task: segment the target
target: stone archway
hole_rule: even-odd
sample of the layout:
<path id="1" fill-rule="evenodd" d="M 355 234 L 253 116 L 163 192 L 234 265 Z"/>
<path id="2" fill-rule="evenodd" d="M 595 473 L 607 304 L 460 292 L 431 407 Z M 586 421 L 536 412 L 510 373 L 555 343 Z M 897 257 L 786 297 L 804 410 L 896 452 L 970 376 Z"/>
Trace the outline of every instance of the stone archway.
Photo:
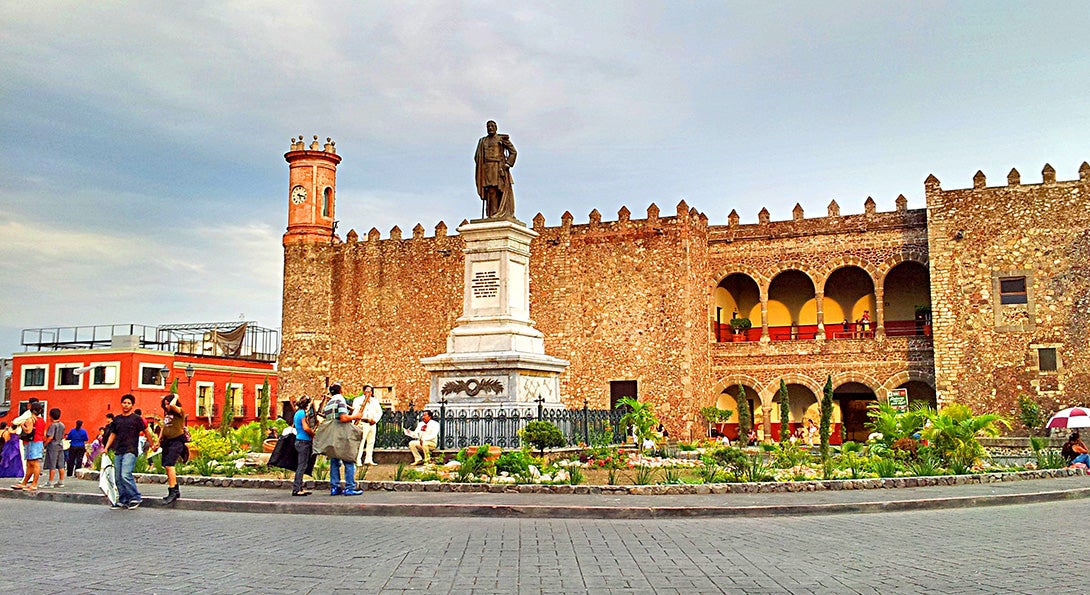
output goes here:
<path id="1" fill-rule="evenodd" d="M 715 433 L 725 435 L 733 442 L 738 439 L 738 412 L 739 382 L 745 391 L 746 401 L 749 405 L 754 427 L 758 427 L 757 425 L 761 410 L 761 396 L 757 388 L 758 384 L 752 378 L 729 383 L 721 381 L 717 386 L 718 392 L 714 403 L 719 409 L 730 410 L 734 412 L 727 422 L 715 424 L 709 428 L 709 434 Z"/>
<path id="2" fill-rule="evenodd" d="M 844 441 L 865 442 L 869 433 L 866 427 L 868 420 L 867 414 L 869 405 L 878 401 L 874 388 L 861 382 L 851 381 L 840 385 L 834 389 L 834 400 L 839 403 L 842 417 L 841 436 Z"/>

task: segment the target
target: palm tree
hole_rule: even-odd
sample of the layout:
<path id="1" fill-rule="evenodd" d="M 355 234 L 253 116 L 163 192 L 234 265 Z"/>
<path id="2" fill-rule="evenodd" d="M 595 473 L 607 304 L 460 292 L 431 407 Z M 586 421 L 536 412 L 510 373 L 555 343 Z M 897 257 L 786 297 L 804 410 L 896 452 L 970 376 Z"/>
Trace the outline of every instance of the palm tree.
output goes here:
<path id="1" fill-rule="evenodd" d="M 922 436 L 931 442 L 945 464 L 955 463 L 971 465 L 987 453 L 976 439 L 980 436 L 996 436 L 1001 432 L 1001 425 L 1010 430 L 1010 422 L 999 414 L 989 413 L 974 416 L 968 406 L 952 402 L 937 412 L 928 408 L 923 410 L 931 423 L 930 427 L 924 427 L 921 432 Z"/>
<path id="2" fill-rule="evenodd" d="M 872 431 L 881 434 L 881 442 L 888 446 L 900 438 L 911 437 L 922 430 L 928 417 L 927 406 L 917 407 L 907 412 L 901 412 L 886 403 L 876 402 L 868 405 L 868 421 L 865 426 Z"/>
<path id="3" fill-rule="evenodd" d="M 643 449 L 643 441 L 651 437 L 659 422 L 653 411 L 653 404 L 645 402 L 640 402 L 631 397 L 624 397 L 617 401 L 615 408 L 626 408 L 627 412 L 619 421 L 622 425 L 634 427 L 637 440 L 637 446 L 641 453 Z"/>

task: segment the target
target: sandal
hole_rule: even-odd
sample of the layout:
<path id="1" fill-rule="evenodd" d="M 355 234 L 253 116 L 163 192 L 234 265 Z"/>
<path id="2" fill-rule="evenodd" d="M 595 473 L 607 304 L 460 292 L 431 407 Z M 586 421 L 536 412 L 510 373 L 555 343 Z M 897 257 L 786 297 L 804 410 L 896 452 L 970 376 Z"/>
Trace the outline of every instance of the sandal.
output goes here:
<path id="1" fill-rule="evenodd" d="M 14 490 L 21 490 L 26 488 L 27 486 L 24 484 L 15 484 L 10 487 Z"/>

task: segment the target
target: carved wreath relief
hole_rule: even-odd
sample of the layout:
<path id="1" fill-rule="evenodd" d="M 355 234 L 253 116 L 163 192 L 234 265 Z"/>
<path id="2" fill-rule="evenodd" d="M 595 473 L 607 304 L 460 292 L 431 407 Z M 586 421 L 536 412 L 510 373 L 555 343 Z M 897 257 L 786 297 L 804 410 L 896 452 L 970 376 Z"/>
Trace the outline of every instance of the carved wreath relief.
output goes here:
<path id="1" fill-rule="evenodd" d="M 441 394 L 445 395 L 464 392 L 467 396 L 472 397 L 477 396 L 480 392 L 499 394 L 503 392 L 503 384 L 497 379 L 471 379 L 465 380 L 450 381 L 444 384 L 441 390 Z"/>

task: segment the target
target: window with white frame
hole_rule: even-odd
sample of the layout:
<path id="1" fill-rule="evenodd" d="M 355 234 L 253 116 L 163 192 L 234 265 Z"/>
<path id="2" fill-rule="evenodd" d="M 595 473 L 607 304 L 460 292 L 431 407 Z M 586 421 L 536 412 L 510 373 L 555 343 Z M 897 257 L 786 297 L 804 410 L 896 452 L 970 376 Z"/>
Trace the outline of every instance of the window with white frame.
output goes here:
<path id="1" fill-rule="evenodd" d="M 196 382 L 196 415 L 199 417 L 206 417 L 210 418 L 213 416 L 214 400 L 214 384 L 210 382 Z"/>
<path id="2" fill-rule="evenodd" d="M 120 362 L 114 362 L 104 362 L 95 365 L 88 374 L 90 378 L 89 387 L 93 389 L 119 388 L 119 376 Z"/>
<path id="3" fill-rule="evenodd" d="M 82 375 L 76 374 L 76 370 L 83 365 L 80 363 L 66 363 L 55 365 L 55 374 L 54 385 L 57 390 L 66 390 L 79 389 L 83 387 Z"/>
<path id="4" fill-rule="evenodd" d="M 263 384 L 257 384 L 254 388 L 254 405 L 255 417 L 260 417 L 261 413 L 260 411 L 261 395 Z M 267 413 L 269 418 L 273 418 L 274 416 L 272 411 L 274 404 L 270 385 L 269 406 L 269 410 Z"/>
<path id="5" fill-rule="evenodd" d="M 21 415 L 26 412 L 30 408 L 30 404 L 29 400 L 25 401 L 20 401 L 18 405 L 18 414 Z M 47 400 L 40 400 L 39 402 L 42 406 L 43 413 L 48 413 L 49 408 Z"/>
<path id="6" fill-rule="evenodd" d="M 226 394 L 229 398 L 224 401 L 229 401 L 232 405 L 234 415 L 237 419 L 245 416 L 246 409 L 243 397 L 243 388 L 241 384 L 228 383 L 226 387 Z"/>
<path id="7" fill-rule="evenodd" d="M 22 366 L 22 375 L 21 390 L 45 390 L 47 387 L 47 382 L 48 364 L 43 364 L 39 365 L 26 365 Z"/>
<path id="8" fill-rule="evenodd" d="M 159 372 L 165 367 L 161 364 L 147 364 L 141 363 L 139 366 L 139 388 L 165 388 L 164 378 Z"/>

